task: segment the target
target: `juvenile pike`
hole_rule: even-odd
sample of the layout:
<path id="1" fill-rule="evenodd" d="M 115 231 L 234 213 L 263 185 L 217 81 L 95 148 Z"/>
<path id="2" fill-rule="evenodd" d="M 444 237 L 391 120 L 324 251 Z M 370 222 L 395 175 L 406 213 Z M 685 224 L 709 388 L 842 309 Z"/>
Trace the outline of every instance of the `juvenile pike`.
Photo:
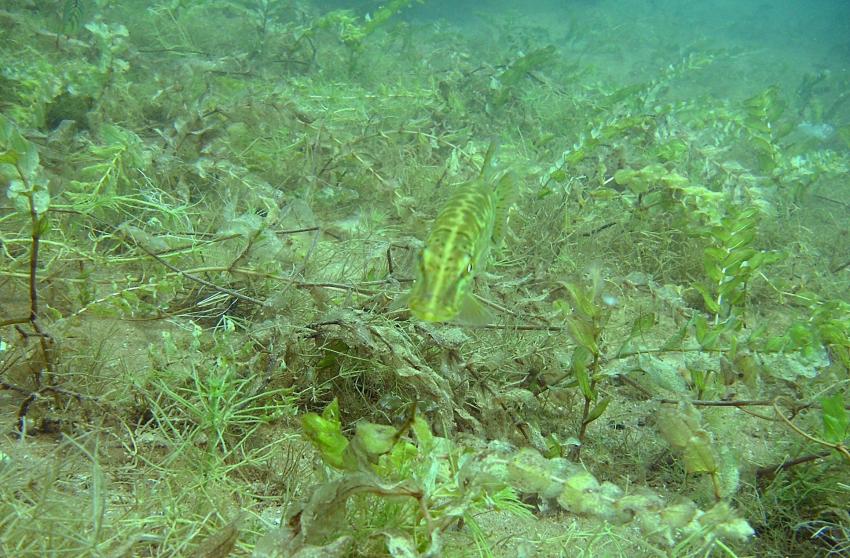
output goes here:
<path id="1" fill-rule="evenodd" d="M 417 277 L 408 299 L 409 308 L 417 319 L 434 322 L 443 322 L 457 318 L 463 323 L 482 324 L 492 321 L 492 314 L 472 297 L 471 288 L 474 276 L 485 267 L 490 247 L 500 241 L 507 221 L 507 214 L 514 197 L 515 181 L 513 174 L 503 173 L 496 179 L 488 179 L 490 162 L 494 148 L 492 144 L 487 153 L 482 171 L 478 178 L 459 187 L 438 214 L 419 259 Z"/>

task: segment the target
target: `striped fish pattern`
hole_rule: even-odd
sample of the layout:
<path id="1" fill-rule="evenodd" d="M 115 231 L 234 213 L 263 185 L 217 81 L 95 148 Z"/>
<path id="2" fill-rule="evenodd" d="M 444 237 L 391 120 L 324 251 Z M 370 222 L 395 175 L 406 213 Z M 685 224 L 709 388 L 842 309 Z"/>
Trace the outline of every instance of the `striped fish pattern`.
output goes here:
<path id="1" fill-rule="evenodd" d="M 490 247 L 500 241 L 506 224 L 508 211 L 513 200 L 516 182 L 512 174 L 503 172 L 497 180 L 485 179 L 492 154 L 492 145 L 485 159 L 485 165 L 478 179 L 460 186 L 438 214 L 419 259 L 416 280 L 409 296 L 408 304 L 413 316 L 424 321 L 441 322 L 457 319 L 463 323 L 482 324 L 492 321 L 492 314 L 472 297 L 471 289 L 474 277 L 485 266 Z"/>

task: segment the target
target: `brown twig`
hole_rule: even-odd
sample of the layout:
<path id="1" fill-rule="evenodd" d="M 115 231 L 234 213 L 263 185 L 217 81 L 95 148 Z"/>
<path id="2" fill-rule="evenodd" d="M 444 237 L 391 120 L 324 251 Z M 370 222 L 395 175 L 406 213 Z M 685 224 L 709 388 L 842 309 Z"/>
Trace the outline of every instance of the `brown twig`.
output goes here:
<path id="1" fill-rule="evenodd" d="M 38 318 L 39 314 L 38 295 L 38 261 L 43 222 L 44 217 L 39 215 L 36 209 L 31 187 L 25 173 L 18 163 L 14 163 L 16 170 L 27 191 L 31 192 L 28 199 L 31 224 L 31 241 L 29 275 L 30 314 L 28 321 L 38 337 L 44 359 L 44 367 L 52 383 L 54 375 L 54 367 L 52 349 L 52 337 L 42 328 Z M 41 385 L 41 371 L 40 367 L 34 376 L 34 382 L 37 387 Z"/>
<path id="2" fill-rule="evenodd" d="M 687 402 L 695 406 L 733 407 L 762 406 L 774 406 L 774 400 L 691 400 Z M 657 402 L 665 404 L 677 404 L 681 402 L 681 399 L 656 399 Z M 797 402 L 794 408 L 798 411 L 812 406 L 812 404 L 807 402 Z"/>
<path id="3" fill-rule="evenodd" d="M 776 414 L 786 425 L 798 434 L 810 441 L 836 451 L 850 463 L 850 449 L 841 442 L 833 443 L 820 439 L 809 434 L 798 427 L 779 409 L 778 402 L 780 398 L 778 398 L 773 402 L 773 407 Z"/>
<path id="4" fill-rule="evenodd" d="M 850 203 L 843 202 L 823 195 L 817 194 L 813 194 L 813 198 L 814 197 L 823 201 L 829 202 L 835 204 L 840 205 L 850 210 Z"/>
<path id="5" fill-rule="evenodd" d="M 24 434 L 26 417 L 29 407 L 46 393 L 66 394 L 66 390 L 55 387 L 55 370 L 53 350 L 53 338 L 42 326 L 39 320 L 38 268 L 39 264 L 39 251 L 42 234 L 47 225 L 46 217 L 40 214 L 36 208 L 33 190 L 27 175 L 16 161 L 15 168 L 28 196 L 31 236 L 28 282 L 29 292 L 29 316 L 25 318 L 13 318 L 0 322 L 0 326 L 15 325 L 17 330 L 25 339 L 33 335 L 22 328 L 21 324 L 28 323 L 38 338 L 43 360 L 43 366 L 35 366 L 32 379 L 35 389 L 29 390 L 4 382 L 0 384 L 0 388 L 16 391 L 26 396 L 18 410 L 18 431 Z M 49 385 L 43 385 L 43 374 L 46 370 Z"/>
<path id="6" fill-rule="evenodd" d="M 784 461 L 782 463 L 758 468 L 755 472 L 756 479 L 766 478 L 771 480 L 778 472 L 789 469 L 795 466 L 813 461 L 827 457 L 832 453 L 827 451 L 816 454 L 808 455 L 793 459 Z"/>
<path id="7" fill-rule="evenodd" d="M 835 274 L 846 269 L 850 266 L 850 261 L 848 261 L 831 270 L 831 273 Z"/>
<path id="8" fill-rule="evenodd" d="M 264 225 L 257 228 L 249 238 L 247 244 L 227 268 L 228 272 L 232 274 L 232 271 L 251 251 L 254 245 L 259 239 L 262 234 L 266 229 L 266 225 Z"/>
<path id="9" fill-rule="evenodd" d="M 274 231 L 275 234 L 282 235 L 294 234 L 298 233 L 319 231 L 321 229 L 317 226 L 307 227 L 303 228 L 286 230 Z"/>
<path id="10" fill-rule="evenodd" d="M 388 275 L 390 276 L 394 275 L 394 265 L 392 257 L 392 245 L 388 246 L 386 251 L 386 255 L 388 270 Z"/>
<path id="11" fill-rule="evenodd" d="M 22 317 L 9 319 L 0 321 L 0 327 L 4 327 L 6 326 L 26 323 L 30 322 L 30 316 L 25 316 L 27 317 Z"/>
<path id="12" fill-rule="evenodd" d="M 648 398 L 652 398 L 653 394 L 650 390 L 640 385 L 639 383 L 625 375 L 621 374 L 616 377 L 622 382 L 639 391 Z M 564 375 L 564 378 L 571 374 L 571 372 Z M 660 402 L 666 402 L 665 400 Z"/>
<path id="13" fill-rule="evenodd" d="M 560 332 L 567 331 L 567 327 L 563 326 L 524 324 L 484 324 L 480 325 L 470 324 L 457 324 L 467 328 L 478 329 L 510 330 L 525 331 L 539 331 Z"/>
<path id="14" fill-rule="evenodd" d="M 238 292 L 238 291 L 217 285 L 190 273 L 188 273 L 175 266 L 146 247 L 137 241 L 122 234 L 122 238 L 124 238 L 125 242 L 132 240 L 133 244 L 162 265 L 184 277 L 190 280 L 215 290 L 229 295 L 237 299 L 260 306 L 265 306 L 264 302 L 260 300 Z M 115 232 L 121 232 L 117 228 Z"/>
<path id="15" fill-rule="evenodd" d="M 610 222 L 597 227 L 590 231 L 581 234 L 580 236 L 585 237 L 589 237 L 594 235 L 618 224 L 617 222 Z"/>

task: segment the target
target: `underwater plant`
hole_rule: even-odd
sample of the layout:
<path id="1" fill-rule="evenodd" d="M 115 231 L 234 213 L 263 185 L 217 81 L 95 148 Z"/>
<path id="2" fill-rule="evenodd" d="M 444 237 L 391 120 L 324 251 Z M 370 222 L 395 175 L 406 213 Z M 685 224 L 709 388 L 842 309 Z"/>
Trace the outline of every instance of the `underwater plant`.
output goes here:
<path id="1" fill-rule="evenodd" d="M 660 5 L 625 20 L 610 2 L 477 10 L 465 2 L 419 10 L 411 0 L 350 4 L 304 0 L 66 0 L 51 2 L 2 2 L 0 58 L 0 419 L 7 428 L 0 436 L 0 554 L 10 556 L 405 557 L 840 555 L 846 553 L 850 336 L 846 219 L 850 160 L 850 82 L 838 63 L 847 49 L 840 39 L 776 25 L 788 17 L 759 17 L 767 40 L 755 50 L 728 26 L 757 23 L 744 18 L 712 20 L 705 7 Z M 494 136 L 504 144 L 495 169 L 482 147 Z M 843 23 L 846 9 L 837 3 L 822 10 Z"/>

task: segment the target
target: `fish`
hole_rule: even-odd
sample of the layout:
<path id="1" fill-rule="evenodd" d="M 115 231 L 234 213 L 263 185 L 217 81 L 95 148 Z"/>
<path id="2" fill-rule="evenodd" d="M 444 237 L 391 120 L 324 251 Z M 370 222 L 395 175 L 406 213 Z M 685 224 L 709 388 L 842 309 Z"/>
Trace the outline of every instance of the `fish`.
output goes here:
<path id="1" fill-rule="evenodd" d="M 495 141 L 488 149 L 481 172 L 477 178 L 458 187 L 438 213 L 419 257 L 414 284 L 407 298 L 407 304 L 414 318 L 430 322 L 458 321 L 465 324 L 480 325 L 492 322 L 494 317 L 490 311 L 474 298 L 472 291 L 473 280 L 485 268 L 491 247 L 496 246 L 501 242 L 516 192 L 516 176 L 508 170 L 495 175 L 490 167 L 495 148 Z"/>

